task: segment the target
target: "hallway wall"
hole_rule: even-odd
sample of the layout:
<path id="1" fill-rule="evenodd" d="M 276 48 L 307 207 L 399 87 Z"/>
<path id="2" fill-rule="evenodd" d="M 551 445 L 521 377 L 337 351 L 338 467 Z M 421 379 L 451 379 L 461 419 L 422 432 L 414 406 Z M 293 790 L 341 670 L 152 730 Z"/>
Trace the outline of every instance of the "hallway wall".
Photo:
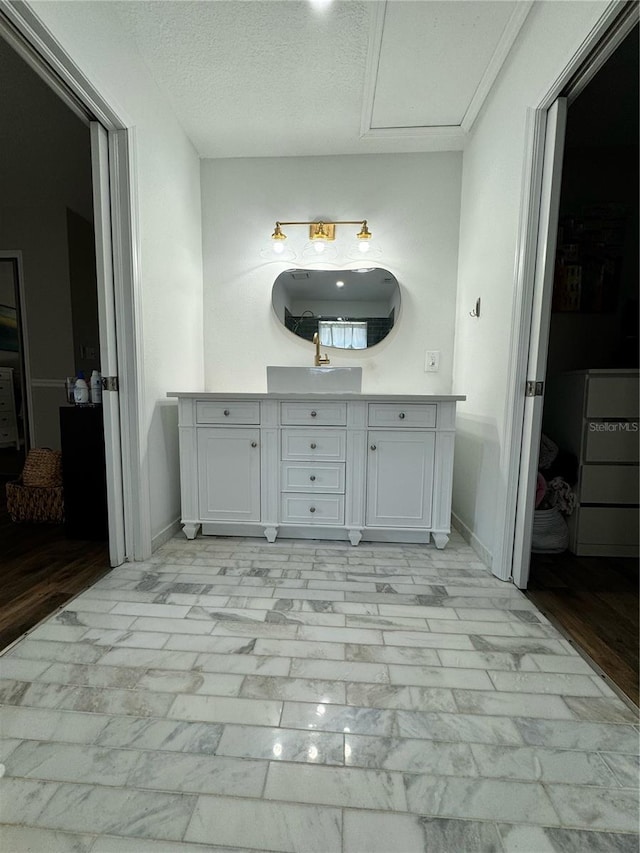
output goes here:
<path id="1" fill-rule="evenodd" d="M 508 469 L 508 449 L 505 445 L 506 428 L 510 413 L 507 408 L 511 342 L 517 326 L 514 311 L 520 207 L 527 167 L 525 143 L 527 109 L 536 108 L 599 20 L 609 2 L 539 2 L 535 3 L 500 73 L 476 123 L 464 152 L 456 330 L 453 381 L 454 393 L 465 393 L 468 398 L 459 408 L 453 510 L 487 561 L 500 564 L 503 556 L 508 479 L 518 474 Z M 468 317 L 477 297 L 482 297 L 482 316 L 478 320 Z"/>

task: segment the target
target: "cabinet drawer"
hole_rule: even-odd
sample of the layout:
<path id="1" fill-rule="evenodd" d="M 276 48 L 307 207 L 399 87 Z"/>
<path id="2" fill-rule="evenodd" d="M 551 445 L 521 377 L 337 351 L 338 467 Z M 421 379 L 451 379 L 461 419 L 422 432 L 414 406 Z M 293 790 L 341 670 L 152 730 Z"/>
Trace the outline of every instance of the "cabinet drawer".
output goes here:
<path id="1" fill-rule="evenodd" d="M 200 424 L 260 424 L 260 402 L 228 401 L 196 401 L 196 422 Z"/>
<path id="2" fill-rule="evenodd" d="M 375 403 L 369 405 L 368 420 L 369 426 L 380 427 L 418 427 L 427 428 L 436 426 L 437 404 L 408 404 L 404 405 L 398 404 Z"/>
<path id="3" fill-rule="evenodd" d="M 346 440 L 346 432 L 342 430 L 324 429 L 307 430 L 303 429 L 292 430 L 282 430 L 282 459 L 287 460 L 341 462 L 345 462 Z"/>
<path id="4" fill-rule="evenodd" d="M 0 413 L 8 412 L 13 410 L 13 402 L 12 398 L 8 395 L 0 395 Z"/>
<path id="5" fill-rule="evenodd" d="M 9 378 L 0 377 L 0 396 L 8 396 L 12 394 L 13 389 L 12 384 Z"/>
<path id="6" fill-rule="evenodd" d="M 340 495 L 295 494 L 281 493 L 281 523 L 295 523 L 329 525 L 339 525 L 344 523 L 344 497 Z"/>
<path id="7" fill-rule="evenodd" d="M 16 440 L 16 429 L 10 428 L 0 426 L 0 444 L 9 442 L 14 443 Z"/>
<path id="8" fill-rule="evenodd" d="M 580 499 L 581 503 L 622 504 L 637 504 L 639 491 L 639 470 L 637 466 L 587 465 L 582 468 L 581 478 Z"/>
<path id="9" fill-rule="evenodd" d="M 592 418 L 637 418 L 639 414 L 639 397 L 638 374 L 630 376 L 612 376 L 590 377 L 588 386 L 587 417 Z"/>
<path id="10" fill-rule="evenodd" d="M 637 422 L 610 422 L 592 422 L 586 424 L 586 435 L 584 461 L 589 462 L 638 462 L 639 436 Z"/>
<path id="11" fill-rule="evenodd" d="M 324 463 L 310 464 L 299 462 L 283 462 L 281 468 L 281 487 L 283 491 L 308 492 L 344 493 L 345 485 L 345 463 Z"/>
<path id="12" fill-rule="evenodd" d="M 635 508 L 601 507 L 580 507 L 577 530 L 577 542 L 588 545 L 614 545 L 637 546 L 639 533 L 638 512 Z"/>
<path id="13" fill-rule="evenodd" d="M 346 403 L 334 402 L 307 403 L 303 402 L 281 402 L 281 424 L 286 425 L 310 425 L 317 424 L 329 426 L 339 426 L 346 425 Z"/>

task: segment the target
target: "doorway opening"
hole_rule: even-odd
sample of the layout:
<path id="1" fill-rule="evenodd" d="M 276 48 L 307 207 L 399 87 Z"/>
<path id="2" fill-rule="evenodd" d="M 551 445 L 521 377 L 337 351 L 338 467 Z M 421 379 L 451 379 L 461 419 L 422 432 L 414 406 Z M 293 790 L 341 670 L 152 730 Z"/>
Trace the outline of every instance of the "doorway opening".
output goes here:
<path id="1" fill-rule="evenodd" d="M 538 481 L 528 595 L 603 671 L 613 686 L 638 705 L 638 311 L 638 28 L 637 24 L 568 109 L 546 371 Z"/>
<path id="2" fill-rule="evenodd" d="M 82 463 L 82 495 L 101 482 L 100 528 L 71 530 L 67 484 L 63 523 L 55 513 L 47 522 L 37 521 L 25 511 L 12 518 L 7 507 L 6 483 L 19 483 L 27 452 L 36 448 L 64 449 L 63 411 L 70 409 L 64 380 L 82 369 L 87 377 L 101 366 L 101 335 L 98 316 L 91 137 L 88 122 L 81 120 L 24 60 L 4 38 L 0 37 L 0 75 L 3 81 L 0 179 L 3 189 L 0 212 L 3 223 L 0 250 L 0 548 L 4 587 L 0 600 L 0 649 L 6 646 L 110 569 L 104 463 L 96 465 L 96 459 L 81 459 L 81 446 L 76 442 L 71 455 Z"/>

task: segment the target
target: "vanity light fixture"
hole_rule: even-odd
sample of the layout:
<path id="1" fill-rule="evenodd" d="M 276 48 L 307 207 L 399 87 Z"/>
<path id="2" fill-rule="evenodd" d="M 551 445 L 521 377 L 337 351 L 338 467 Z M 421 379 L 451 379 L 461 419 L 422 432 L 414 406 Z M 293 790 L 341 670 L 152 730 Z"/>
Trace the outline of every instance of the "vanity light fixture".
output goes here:
<path id="1" fill-rule="evenodd" d="M 271 250 L 261 250 L 261 256 L 276 260 L 290 259 L 290 252 L 285 246 L 286 234 L 282 231 L 282 226 L 309 226 L 309 241 L 305 246 L 302 253 L 303 259 L 313 261 L 324 261 L 329 260 L 337 255 L 337 250 L 331 245 L 336 239 L 335 234 L 337 225 L 359 225 L 360 229 L 356 235 L 355 244 L 359 253 L 355 256 L 359 258 L 372 256 L 370 250 L 374 248 L 371 242 L 372 235 L 368 228 L 367 219 L 363 220 L 349 220 L 329 222 L 319 221 L 276 221 L 274 230 L 271 236 Z"/>

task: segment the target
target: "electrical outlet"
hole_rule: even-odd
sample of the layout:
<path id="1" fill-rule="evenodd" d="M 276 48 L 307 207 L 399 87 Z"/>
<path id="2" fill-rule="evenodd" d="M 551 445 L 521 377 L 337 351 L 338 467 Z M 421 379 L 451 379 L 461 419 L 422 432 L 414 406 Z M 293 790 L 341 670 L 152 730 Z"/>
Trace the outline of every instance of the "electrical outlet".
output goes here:
<path id="1" fill-rule="evenodd" d="M 440 364 L 440 351 L 426 351 L 425 360 L 425 366 L 424 368 L 425 372 L 438 372 Z"/>

